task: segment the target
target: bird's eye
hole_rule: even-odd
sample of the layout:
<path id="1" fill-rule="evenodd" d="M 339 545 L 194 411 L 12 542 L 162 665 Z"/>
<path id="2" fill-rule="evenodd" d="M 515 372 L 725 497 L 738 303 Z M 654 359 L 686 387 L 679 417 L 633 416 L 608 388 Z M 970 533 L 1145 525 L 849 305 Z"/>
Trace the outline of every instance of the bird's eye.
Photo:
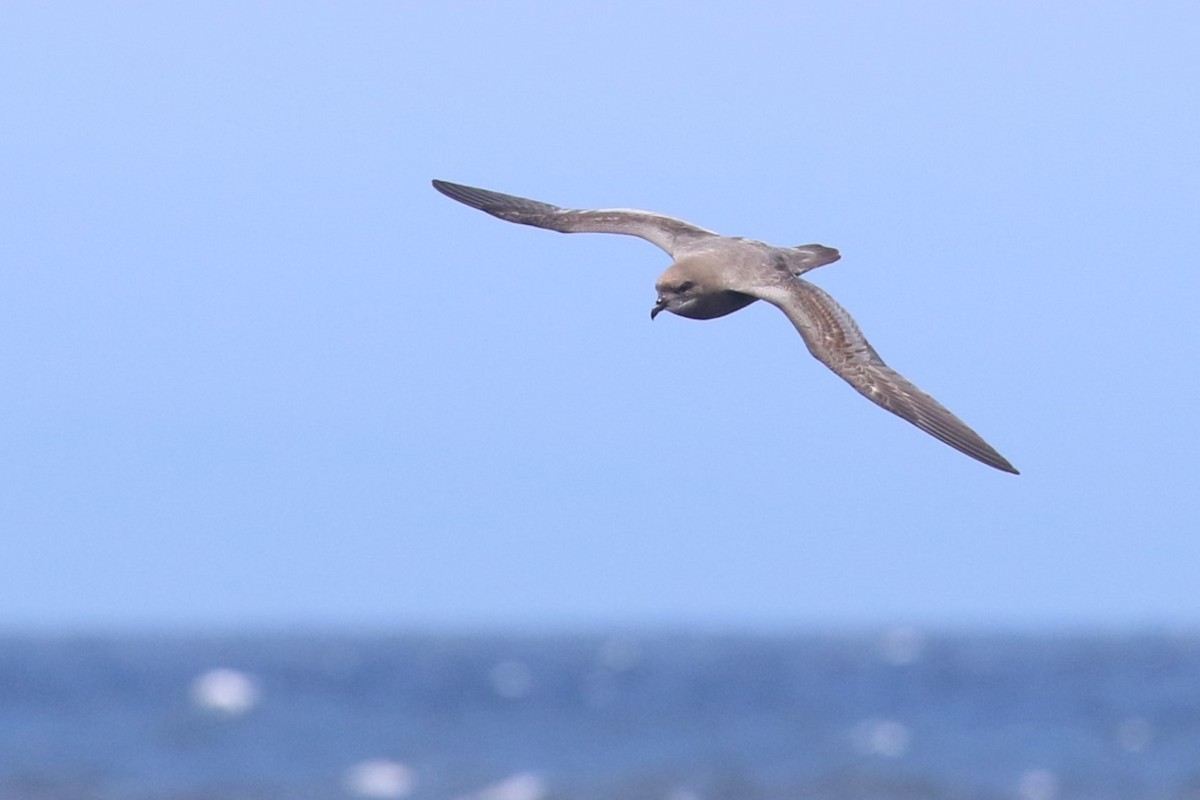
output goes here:
<path id="1" fill-rule="evenodd" d="M 676 289 L 678 293 L 685 293 L 691 290 L 694 286 L 694 282 L 690 281 L 684 281 L 678 285 Z"/>

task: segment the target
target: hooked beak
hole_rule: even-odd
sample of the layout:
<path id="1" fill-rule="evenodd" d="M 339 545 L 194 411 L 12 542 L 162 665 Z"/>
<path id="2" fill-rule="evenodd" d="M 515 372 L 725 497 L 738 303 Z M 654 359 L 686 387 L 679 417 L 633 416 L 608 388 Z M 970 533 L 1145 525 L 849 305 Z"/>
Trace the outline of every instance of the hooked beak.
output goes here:
<path id="1" fill-rule="evenodd" d="M 667 307 L 667 300 L 661 296 L 656 299 L 656 303 L 651 310 L 650 315 L 652 320 L 662 311 Z"/>

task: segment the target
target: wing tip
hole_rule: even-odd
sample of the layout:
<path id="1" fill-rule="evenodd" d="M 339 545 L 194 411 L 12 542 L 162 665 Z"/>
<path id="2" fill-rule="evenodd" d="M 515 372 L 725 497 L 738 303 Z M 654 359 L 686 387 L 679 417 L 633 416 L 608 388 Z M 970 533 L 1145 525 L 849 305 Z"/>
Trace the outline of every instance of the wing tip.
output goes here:
<path id="1" fill-rule="evenodd" d="M 437 191 L 456 201 L 493 215 L 499 215 L 510 208 L 512 201 L 517 199 L 502 194 L 470 186 L 437 179 L 432 179 L 432 185 Z"/>
<path id="2" fill-rule="evenodd" d="M 466 202 L 465 198 L 470 197 L 481 190 L 472 187 L 438 179 L 432 179 L 431 183 L 434 189 L 446 196 L 461 202 Z"/>
<path id="3" fill-rule="evenodd" d="M 968 428 L 966 430 L 973 434 L 966 442 L 958 437 L 945 437 L 925 427 L 927 432 L 952 447 L 984 464 L 1000 471 L 1016 475 L 1021 475 L 1019 471 L 1006 459 L 980 437 Z"/>
<path id="4" fill-rule="evenodd" d="M 1020 471 L 1005 459 L 1000 457 L 998 463 L 987 462 L 992 466 L 1001 471 L 1015 475 L 1021 475 Z"/>
<path id="5" fill-rule="evenodd" d="M 434 189 L 456 201 L 505 220 L 525 224 L 538 224 L 529 218 L 550 215 L 562 210 L 553 205 L 521 197 L 437 179 L 431 181 Z"/>

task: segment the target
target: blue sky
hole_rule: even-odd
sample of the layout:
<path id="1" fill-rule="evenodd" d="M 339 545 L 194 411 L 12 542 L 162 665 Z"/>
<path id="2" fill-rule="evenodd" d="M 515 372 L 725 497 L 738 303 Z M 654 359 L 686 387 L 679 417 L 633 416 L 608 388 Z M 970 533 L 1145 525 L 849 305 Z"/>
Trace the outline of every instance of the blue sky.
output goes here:
<path id="1" fill-rule="evenodd" d="M 1200 282 L 1195 243 L 1200 209 L 1200 11 L 1188 4 L 856 3 L 624 4 L 584 9 L 566 4 L 30 4 L 6 6 L 0 33 L 0 333 L 0 627 L 297 626 L 305 625 L 510 627 L 648 625 L 803 627 L 841 625 L 1167 626 L 1200 624 L 1200 518 L 1195 501 L 1200 393 Z M 811 358 L 784 317 L 763 303 L 711 323 L 648 315 L 665 254 L 634 238 L 556 234 L 500 222 L 434 193 L 435 176 L 570 206 L 649 208 L 736 236 L 839 247 L 843 260 L 809 276 L 850 310 L 886 360 L 965 419 L 1024 473 L 1018 478 L 987 469 L 872 406 Z"/>

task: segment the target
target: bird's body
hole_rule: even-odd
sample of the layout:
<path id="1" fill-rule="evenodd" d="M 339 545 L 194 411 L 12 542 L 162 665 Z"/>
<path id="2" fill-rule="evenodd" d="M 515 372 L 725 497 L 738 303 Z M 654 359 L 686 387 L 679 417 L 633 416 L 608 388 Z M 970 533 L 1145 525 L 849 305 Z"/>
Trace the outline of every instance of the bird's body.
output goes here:
<path id="1" fill-rule="evenodd" d="M 665 310 L 690 319 L 712 319 L 732 313 L 760 299 L 780 308 L 801 334 L 811 354 L 869 399 L 958 450 L 994 468 L 1017 474 L 1017 470 L 985 441 L 937 401 L 887 366 L 867 341 L 850 315 L 823 290 L 801 277 L 804 273 L 840 259 L 839 251 L 816 244 L 779 248 L 759 241 L 723 236 L 677 219 L 649 212 L 625 209 L 574 210 L 496 192 L 435 180 L 432 185 L 445 195 L 504 220 L 564 232 L 596 232 L 632 235 L 645 239 L 667 252 L 675 261 L 656 281 L 658 296 L 651 318 Z"/>

